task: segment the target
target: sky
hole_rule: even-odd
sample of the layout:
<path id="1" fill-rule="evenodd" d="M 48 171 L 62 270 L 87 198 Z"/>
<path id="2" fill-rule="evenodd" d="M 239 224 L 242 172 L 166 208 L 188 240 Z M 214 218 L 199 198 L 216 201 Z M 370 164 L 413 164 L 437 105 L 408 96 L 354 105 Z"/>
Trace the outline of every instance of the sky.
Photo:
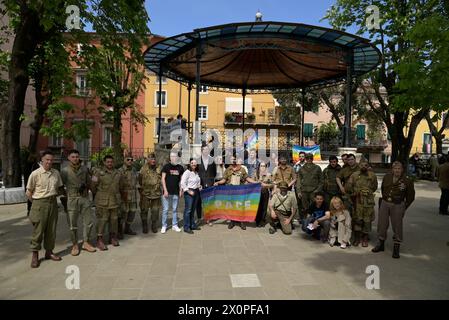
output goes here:
<path id="1" fill-rule="evenodd" d="M 244 22 L 255 21 L 255 15 L 258 10 L 263 14 L 263 21 L 275 21 L 301 23 L 316 25 L 326 27 L 330 27 L 328 22 L 324 20 L 320 22 L 327 10 L 336 0 L 145 0 L 146 8 L 151 20 L 149 24 L 151 32 L 155 34 L 168 37 L 187 32 L 190 32 L 197 28 L 201 28 L 229 23 Z"/>

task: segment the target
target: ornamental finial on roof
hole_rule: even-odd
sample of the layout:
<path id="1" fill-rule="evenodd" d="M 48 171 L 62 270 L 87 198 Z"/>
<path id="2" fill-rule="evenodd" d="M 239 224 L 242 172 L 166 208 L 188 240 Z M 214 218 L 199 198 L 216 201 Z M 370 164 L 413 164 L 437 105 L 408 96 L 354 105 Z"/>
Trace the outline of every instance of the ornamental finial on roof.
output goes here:
<path id="1" fill-rule="evenodd" d="M 256 14 L 256 19 L 255 21 L 257 22 L 262 21 L 262 14 L 259 9 Z"/>

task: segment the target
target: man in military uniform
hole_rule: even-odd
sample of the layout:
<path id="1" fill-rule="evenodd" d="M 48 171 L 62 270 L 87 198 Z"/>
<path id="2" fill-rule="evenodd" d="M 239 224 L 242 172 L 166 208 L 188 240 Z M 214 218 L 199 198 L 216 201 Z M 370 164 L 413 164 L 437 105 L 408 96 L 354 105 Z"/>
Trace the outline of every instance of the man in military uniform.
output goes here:
<path id="1" fill-rule="evenodd" d="M 156 163 L 156 157 L 154 153 L 150 153 L 148 157 L 147 162 L 141 169 L 139 174 L 140 196 L 140 202 L 141 214 L 143 233 L 148 233 L 148 210 L 151 211 L 152 232 L 156 234 L 158 229 L 157 227 L 159 216 L 159 212 L 161 208 L 161 198 L 162 194 L 161 179 L 161 168 Z"/>
<path id="2" fill-rule="evenodd" d="M 138 174 L 132 164 L 134 160 L 132 156 L 130 155 L 124 159 L 126 160 L 123 165 L 119 170 L 122 176 L 124 183 L 124 188 L 126 192 L 127 196 L 126 201 L 122 201 L 120 213 L 118 219 L 118 235 L 119 239 L 123 239 L 123 234 L 132 235 L 137 235 L 131 228 L 137 209 L 138 178 Z"/>
<path id="3" fill-rule="evenodd" d="M 296 197 L 293 192 L 288 190 L 288 184 L 284 181 L 279 183 L 278 187 L 280 192 L 274 194 L 269 204 L 269 211 L 271 219 L 269 233 L 273 235 L 276 231 L 277 225 L 280 225 L 281 229 L 284 234 L 289 235 L 292 233 L 292 220 L 296 213 L 297 209 L 297 204 Z"/>
<path id="4" fill-rule="evenodd" d="M 351 175 L 360 169 L 359 165 L 356 162 L 355 156 L 352 154 L 347 154 L 346 159 L 347 163 L 343 167 L 337 175 L 337 183 L 340 190 L 345 207 L 349 211 L 352 217 L 353 211 L 353 200 L 347 192 L 346 189 L 346 185 Z"/>
<path id="5" fill-rule="evenodd" d="M 300 213 L 300 219 L 303 220 L 310 205 L 313 200 L 314 194 L 322 190 L 323 184 L 322 172 L 321 167 L 313 163 L 313 154 L 307 153 L 305 157 L 307 163 L 298 171 L 298 182 L 297 186 L 298 188 L 296 191 L 299 199 L 301 199 L 302 209 Z"/>
<path id="6" fill-rule="evenodd" d="M 238 161 L 234 155 L 231 159 L 231 165 L 224 171 L 223 179 L 214 183 L 214 186 L 225 184 L 230 185 L 240 185 L 246 182 L 251 183 L 256 183 L 256 181 L 249 177 L 246 170 L 242 167 L 242 161 Z M 238 221 L 233 221 L 231 220 L 228 226 L 228 229 L 232 229 Z M 244 222 L 240 222 L 240 226 L 242 230 L 246 230 L 246 226 L 245 226 Z"/>
<path id="7" fill-rule="evenodd" d="M 70 163 L 61 170 L 61 177 L 66 189 L 67 197 L 67 218 L 71 236 L 72 246 L 71 254 L 76 257 L 80 252 L 78 244 L 78 220 L 81 215 L 83 222 L 83 242 L 82 249 L 91 252 L 96 252 L 95 248 L 91 244 L 91 232 L 94 225 L 93 210 L 92 212 L 91 203 L 88 196 L 88 192 L 91 187 L 91 177 L 86 166 L 81 165 L 79 151 L 73 149 L 69 151 L 68 158 Z"/>
<path id="8" fill-rule="evenodd" d="M 293 167 L 287 164 L 287 161 L 285 157 L 280 157 L 279 162 L 279 166 L 275 168 L 275 172 L 273 176 L 273 181 L 275 185 L 275 189 L 274 192 L 278 191 L 277 190 L 276 187 L 279 183 L 283 181 L 287 183 L 289 189 L 290 191 L 292 187 L 296 182 L 296 176 Z"/>
<path id="9" fill-rule="evenodd" d="M 354 208 L 352 219 L 354 235 L 354 240 L 353 245 L 358 246 L 361 239 L 363 248 L 368 246 L 368 235 L 371 230 L 371 225 L 374 218 L 374 193 L 377 189 L 377 177 L 373 172 L 369 170 L 369 163 L 365 160 L 360 161 L 360 162 L 360 170 L 351 175 L 346 185 L 346 192 L 350 194 L 355 201 L 353 202 Z"/>
<path id="10" fill-rule="evenodd" d="M 394 235 L 393 236 L 394 246 L 392 258 L 400 258 L 399 252 L 400 244 L 403 239 L 403 219 L 405 212 L 414 200 L 415 198 L 414 183 L 404 175 L 403 164 L 397 161 L 392 164 L 392 172 L 384 176 L 381 187 L 382 197 L 379 210 L 378 223 L 378 231 L 379 243 L 372 250 L 372 252 L 377 252 L 384 251 L 384 243 L 387 237 L 387 232 L 389 225 L 389 220 L 391 220 Z"/>
<path id="11" fill-rule="evenodd" d="M 45 259 L 50 259 L 54 261 L 58 261 L 63 260 L 52 252 L 55 246 L 57 219 L 58 221 L 58 210 L 56 198 L 57 194 L 63 194 L 63 183 L 60 175 L 58 171 L 52 167 L 54 157 L 50 150 L 42 152 L 42 163 L 41 167 L 33 171 L 29 177 L 26 188 L 26 194 L 28 198 L 32 203 L 29 218 L 33 225 L 33 231 L 30 248 L 32 252 L 31 268 L 35 268 L 39 267 L 39 260 L 38 253 L 41 248 L 42 239 L 44 241 L 45 255 Z"/>
<path id="12" fill-rule="evenodd" d="M 341 167 L 338 163 L 338 158 L 335 156 L 329 156 L 329 164 L 323 171 L 323 191 L 325 194 L 325 200 L 328 206 L 329 206 L 331 199 L 335 196 L 340 197 L 340 191 L 339 187 L 337 183 L 337 176 L 341 169 Z"/>
<path id="13" fill-rule="evenodd" d="M 113 156 L 108 155 L 103 158 L 104 168 L 98 170 L 92 178 L 92 189 L 96 191 L 95 201 L 98 221 L 97 222 L 97 248 L 102 251 L 107 250 L 108 249 L 104 242 L 104 233 L 106 225 L 109 224 L 109 242 L 114 246 L 119 246 L 118 235 L 118 213 L 120 204 L 119 195 L 121 195 L 122 201 L 126 201 L 126 193 L 124 189 L 124 184 L 120 172 L 113 167 Z"/>

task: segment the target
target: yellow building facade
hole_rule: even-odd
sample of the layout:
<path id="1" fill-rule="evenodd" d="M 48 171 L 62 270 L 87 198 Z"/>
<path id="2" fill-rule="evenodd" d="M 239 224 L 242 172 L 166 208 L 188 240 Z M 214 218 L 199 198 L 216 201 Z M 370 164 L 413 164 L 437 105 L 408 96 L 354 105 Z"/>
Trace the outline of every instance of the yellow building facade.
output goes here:
<path id="1" fill-rule="evenodd" d="M 411 151 L 411 154 L 417 153 L 422 154 L 427 154 L 436 153 L 436 144 L 435 140 L 432 136 L 427 122 L 424 118 L 418 126 L 416 132 L 414 139 L 413 144 Z M 443 119 L 449 113 L 443 113 L 443 117 L 435 121 L 434 124 L 439 131 L 442 127 Z M 449 140 L 446 144 L 443 140 L 443 153 L 447 153 L 449 146 Z M 443 132 L 448 139 L 449 137 L 449 128 L 446 128 Z M 432 117 L 435 114 L 431 114 Z"/>
<path id="2" fill-rule="evenodd" d="M 216 129 L 221 132 L 227 129 L 234 129 L 240 127 L 242 108 L 242 96 L 231 91 L 213 91 L 203 86 L 200 95 L 199 119 L 202 123 L 203 129 Z M 257 128 L 263 128 L 265 124 L 268 130 L 270 127 L 281 129 L 280 131 L 288 131 L 292 141 L 291 142 L 297 143 L 297 135 L 296 131 L 298 130 L 294 125 L 280 124 L 275 100 L 271 94 L 247 94 L 245 101 L 245 128 L 249 128 L 253 127 L 257 124 Z M 183 118 L 188 119 L 188 92 L 187 87 L 170 79 L 162 77 L 162 109 L 161 114 L 162 122 L 167 122 L 171 119 L 176 118 L 177 114 L 182 114 Z M 144 146 L 145 150 L 152 150 L 158 139 L 157 135 L 159 112 L 158 98 L 159 96 L 159 79 L 154 75 L 149 75 L 146 85 L 145 94 L 145 114 L 149 120 L 144 128 Z M 190 120 L 192 124 L 195 120 L 196 89 L 191 89 L 190 106 Z"/>

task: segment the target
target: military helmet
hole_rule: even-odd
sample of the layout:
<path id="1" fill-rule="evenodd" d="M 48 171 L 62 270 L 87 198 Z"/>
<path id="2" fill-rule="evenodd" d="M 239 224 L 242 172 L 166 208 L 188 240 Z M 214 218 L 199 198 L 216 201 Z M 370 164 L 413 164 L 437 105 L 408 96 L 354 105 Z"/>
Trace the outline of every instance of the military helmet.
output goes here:
<path id="1" fill-rule="evenodd" d="M 288 182 L 282 181 L 278 184 L 278 187 L 281 189 L 288 189 L 289 187 L 287 183 Z"/>

